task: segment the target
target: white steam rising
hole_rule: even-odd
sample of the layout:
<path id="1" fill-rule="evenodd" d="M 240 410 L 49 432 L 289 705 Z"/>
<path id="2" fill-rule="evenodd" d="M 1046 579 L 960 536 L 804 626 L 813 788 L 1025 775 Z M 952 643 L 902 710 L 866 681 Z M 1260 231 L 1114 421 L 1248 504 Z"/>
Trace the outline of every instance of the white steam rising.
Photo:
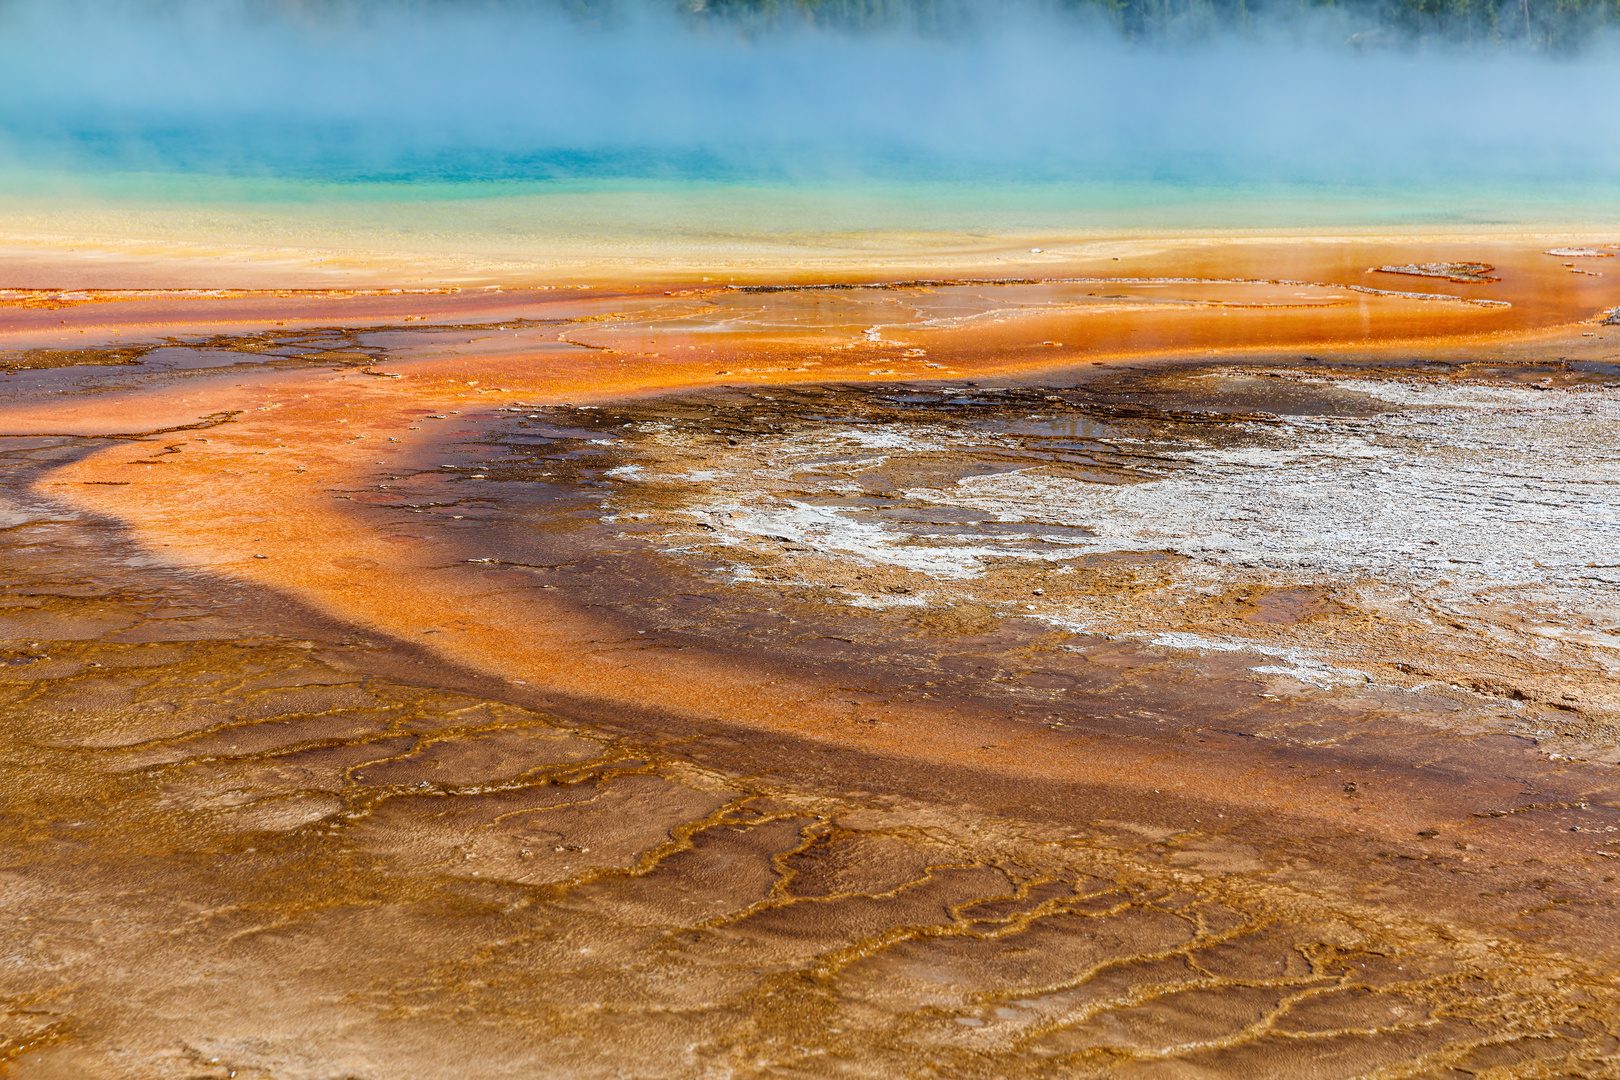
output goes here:
<path id="1" fill-rule="evenodd" d="M 1106 27 L 1010 4 L 985 11 L 957 32 L 926 34 L 891 29 L 863 35 L 801 28 L 753 32 L 646 10 L 599 29 L 554 13 L 486 8 L 380 9 L 319 21 L 264 17 L 228 4 L 151 7 L 24 0 L 0 9 L 0 162 L 100 163 L 117 168 L 192 169 L 326 175 L 755 175 L 799 178 L 895 175 L 956 178 L 1197 182 L 1202 184 L 1553 181 L 1612 183 L 1620 173 L 1620 67 L 1614 51 L 1594 47 L 1579 59 L 1440 49 L 1362 53 L 1331 43 L 1227 38 L 1176 47 L 1131 44 Z"/>

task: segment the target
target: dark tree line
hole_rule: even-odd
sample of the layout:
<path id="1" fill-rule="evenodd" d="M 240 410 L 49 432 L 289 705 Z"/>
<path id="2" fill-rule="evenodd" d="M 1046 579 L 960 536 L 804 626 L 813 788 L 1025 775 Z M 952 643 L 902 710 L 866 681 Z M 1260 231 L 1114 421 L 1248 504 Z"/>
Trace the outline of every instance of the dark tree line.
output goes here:
<path id="1" fill-rule="evenodd" d="M 1254 26 L 1269 21 L 1286 23 L 1324 14 L 1341 15 L 1343 25 L 1357 27 L 1352 33 L 1358 44 L 1396 44 L 1415 41 L 1439 41 L 1469 43 L 1513 43 L 1560 51 L 1574 49 L 1612 28 L 1620 27 L 1620 0 L 1291 0 L 1098 0 L 1114 10 L 1121 29 L 1134 36 Z"/>
<path id="2" fill-rule="evenodd" d="M 1353 47 L 1370 48 L 1436 43 L 1512 45 L 1556 52 L 1574 51 L 1620 27 L 1620 0 L 1058 0 L 1043 6 L 1079 16 L 1100 17 L 1131 39 L 1192 39 L 1226 32 L 1295 31 L 1319 35 L 1336 32 Z M 859 29 L 904 23 L 920 29 L 948 31 L 977 19 L 994 18 L 995 3 L 974 3 L 969 0 L 678 0 L 699 17 L 767 21 L 806 20 L 823 26 Z"/>
<path id="3" fill-rule="evenodd" d="M 950 34 L 992 21 L 1018 5 L 1105 23 L 1132 40 L 1193 40 L 1225 33 L 1294 33 L 1317 38 L 1334 37 L 1357 48 L 1397 48 L 1423 43 L 1511 46 L 1555 53 L 1575 51 L 1620 31 L 1620 0 L 219 0 L 242 3 L 265 14 L 296 12 L 311 17 L 370 9 L 543 8 L 565 11 L 594 24 L 612 23 L 615 13 L 639 5 L 667 5 L 693 19 L 768 26 L 801 23 L 857 31 L 903 26 L 926 33 Z M 175 0 L 125 0 L 161 8 Z M 19 0 L 0 0 L 1 11 Z"/>

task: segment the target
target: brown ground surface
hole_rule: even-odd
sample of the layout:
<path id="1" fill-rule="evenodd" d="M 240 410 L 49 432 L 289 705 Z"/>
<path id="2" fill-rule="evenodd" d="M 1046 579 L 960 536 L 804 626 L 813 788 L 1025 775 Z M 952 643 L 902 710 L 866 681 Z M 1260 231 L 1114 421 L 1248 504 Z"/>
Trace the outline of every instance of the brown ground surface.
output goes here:
<path id="1" fill-rule="evenodd" d="M 1528 245 L 1363 243 L 1216 247 L 1065 270 L 1062 280 L 749 291 L 694 284 L 620 289 L 138 295 L 15 290 L 0 296 L 3 607 L 0 611 L 2 1061 L 18 1076 L 227 1077 L 519 1076 L 1611 1076 L 1620 1071 L 1613 697 L 1599 646 L 1530 654 L 1502 635 L 1533 612 L 1508 601 L 1436 631 L 1351 580 L 1307 589 L 1257 573 L 1189 604 L 1168 554 L 1089 554 L 1048 594 L 1110 620 L 1109 630 L 1063 630 L 1030 605 L 1031 571 L 1015 565 L 957 585 L 764 540 L 737 553 L 690 543 L 688 508 L 706 482 L 654 489 L 615 469 L 772 465 L 773 439 L 832 419 L 892 426 L 907 392 L 994 381 L 997 397 L 927 404 L 935 421 L 968 427 L 1036 406 L 1149 426 L 1240 422 L 1198 397 L 1212 364 L 1398 375 L 1420 361 L 1431 380 L 1613 385 L 1620 330 L 1597 322 L 1620 282 Z M 1160 646 L 1130 626 L 1309 648 L 1371 672 L 1365 683 L 1321 686 L 1257 672 L 1255 653 Z M 1491 283 L 1367 271 L 1370 266 L 1488 262 Z M 830 589 L 899 598 L 928 587 L 929 603 L 853 605 Z"/>

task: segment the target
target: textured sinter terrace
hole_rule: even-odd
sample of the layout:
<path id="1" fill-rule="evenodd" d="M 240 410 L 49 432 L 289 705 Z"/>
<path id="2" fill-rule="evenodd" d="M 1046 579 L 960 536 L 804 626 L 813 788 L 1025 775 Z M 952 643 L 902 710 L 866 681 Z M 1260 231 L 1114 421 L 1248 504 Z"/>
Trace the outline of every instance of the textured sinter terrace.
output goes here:
<path id="1" fill-rule="evenodd" d="M 4 1059 L 18 1075 L 144 1077 L 535 1076 L 1611 1076 L 1617 1071 L 1620 787 L 1617 783 L 1620 339 L 1605 246 L 1362 243 L 1185 248 L 1000 282 L 667 283 L 629 289 L 110 293 L 18 289 L 3 295 L 3 603 Z"/>

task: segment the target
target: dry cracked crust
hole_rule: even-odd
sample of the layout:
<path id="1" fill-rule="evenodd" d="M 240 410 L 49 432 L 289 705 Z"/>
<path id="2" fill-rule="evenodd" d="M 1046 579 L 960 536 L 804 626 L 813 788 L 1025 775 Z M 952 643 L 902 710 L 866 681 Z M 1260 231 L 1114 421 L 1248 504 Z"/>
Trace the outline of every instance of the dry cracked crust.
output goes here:
<path id="1" fill-rule="evenodd" d="M 1571 745 L 1600 758 L 1608 713 L 1532 703 L 1529 719 L 1460 687 L 1307 681 L 1313 669 L 1255 673 L 1255 655 L 1065 631 L 1029 607 L 1028 561 L 1015 555 L 927 602 L 852 606 L 829 591 L 902 599 L 947 581 L 766 535 L 711 551 L 686 544 L 690 505 L 713 488 L 608 477 L 613 469 L 736 468 L 750 441 L 777 437 L 787 411 L 708 398 L 639 413 L 546 415 L 519 428 L 457 511 L 483 514 L 490 572 L 542 579 L 643 628 L 653 647 L 721 646 L 788 656 L 862 700 L 910 694 L 1008 718 L 1008 731 L 1072 726 L 1166 748 L 1195 741 L 1210 755 L 1269 755 L 1337 818 L 1280 820 L 1207 800 L 1140 804 L 1088 784 L 1030 783 L 645 716 L 604 715 L 588 701 L 535 701 L 401 644 L 323 621 L 273 597 L 145 564 L 106 522 L 30 509 L 0 534 L 6 589 L 0 699 L 6 979 L 0 1053 L 21 1075 L 142 1077 L 579 1076 L 1610 1076 L 1620 1067 L 1612 874 L 1524 857 L 1525 833 L 1584 831 L 1602 845 L 1620 818 L 1610 768 L 1551 765 L 1518 731 L 1527 723 L 1568 722 Z M 1100 618 L 1165 619 L 1165 630 L 1352 650 L 1383 641 L 1373 580 L 1276 586 L 1262 572 L 1216 590 L 1177 592 L 1177 569 L 1198 560 L 1160 550 L 1078 553 L 1074 585 L 1043 590 Z M 1384 798 L 1423 807 L 1407 842 L 1376 842 L 1340 820 Z M 76 439 L 7 440 L 14 481 L 81 449 Z M 1110 422 L 1209 424 L 1207 414 L 1089 401 Z M 894 403 L 818 389 L 802 397 L 838 423 Z M 1103 438 L 1080 467 L 1141 484 L 1142 460 L 1103 454 Z M 1021 391 L 975 412 L 993 426 L 1034 404 Z M 1453 630 L 1462 656 L 1502 625 L 1484 618 Z M 404 511 L 437 512 L 404 482 L 386 495 Z M 1534 702 L 1540 664 L 1502 675 Z"/>
<path id="2" fill-rule="evenodd" d="M 44 1061 L 43 1075 L 163 1076 L 496 1075 L 543 1063 L 552 1074 L 948 1076 L 1319 1075 L 1607 1075 L 1613 1064 L 1614 989 L 1603 967 L 1464 928 L 1391 917 L 1374 902 L 1324 898 L 1297 884 L 1265 881 L 1274 854 L 1194 829 L 1139 836 L 1126 824 L 1023 817 L 890 792 L 836 789 L 839 769 L 806 782 L 738 769 L 722 737 L 665 747 L 608 735 L 499 700 L 357 672 L 355 643 L 242 639 L 252 628 L 177 588 L 141 595 L 55 574 L 51 630 L 5 694 L 8 840 L 6 1054 L 20 1065 Z"/>

